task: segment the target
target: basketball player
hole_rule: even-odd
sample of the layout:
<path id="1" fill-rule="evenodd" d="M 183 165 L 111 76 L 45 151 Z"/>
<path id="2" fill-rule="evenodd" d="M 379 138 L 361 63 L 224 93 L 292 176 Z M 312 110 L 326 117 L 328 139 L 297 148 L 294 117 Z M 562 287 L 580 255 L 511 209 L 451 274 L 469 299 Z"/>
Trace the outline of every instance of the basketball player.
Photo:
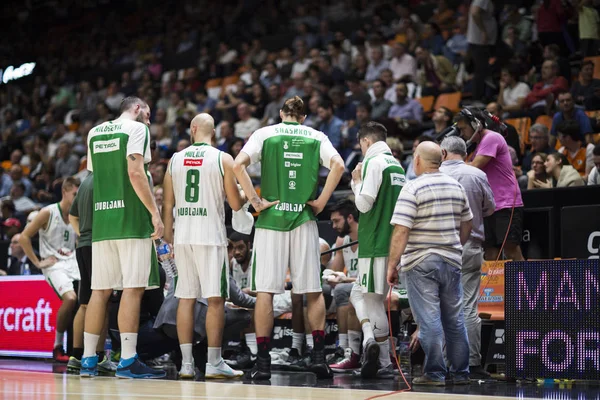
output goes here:
<path id="1" fill-rule="evenodd" d="M 73 322 L 75 330 L 83 332 L 86 312 L 91 295 L 92 247 L 92 222 L 94 205 L 93 200 L 93 174 L 89 174 L 81 184 L 69 212 L 69 221 L 78 237 L 76 252 L 76 258 L 81 278 L 79 285 L 78 298 L 80 305 Z M 116 366 L 104 353 L 104 343 L 107 333 L 108 323 L 106 323 L 96 349 L 99 359 L 98 368 L 100 372 L 115 372 Z M 83 335 L 73 337 L 73 353 L 69 360 L 67 368 L 72 371 L 80 371 L 83 352 Z"/>
<path id="2" fill-rule="evenodd" d="M 342 359 L 333 360 L 330 366 L 334 372 L 350 372 L 360 367 L 359 357 L 361 348 L 361 327 L 353 308 L 349 301 L 350 295 L 358 274 L 358 243 L 335 252 L 334 258 L 331 265 L 332 270 L 341 272 L 346 268 L 346 276 L 339 279 L 334 283 L 333 295 L 337 306 L 337 318 L 339 334 L 339 347 L 350 352 L 346 351 Z M 352 200 L 342 200 L 332 207 L 330 217 L 333 229 L 337 232 L 339 236 L 336 241 L 335 247 L 340 247 L 358 239 L 358 211 Z"/>
<path id="3" fill-rule="evenodd" d="M 360 212 L 360 223 L 358 234 L 360 246 L 358 252 L 358 279 L 352 291 L 351 300 L 363 330 L 364 357 L 361 372 L 362 378 L 387 377 L 394 373 L 389 354 L 389 328 L 385 305 L 386 296 L 388 292 L 387 277 L 387 263 L 389 252 L 389 244 L 392 228 L 390 221 L 394 211 L 394 201 L 398 196 L 405 181 L 405 173 L 398 161 L 394 158 L 390 149 L 386 143 L 387 131 L 383 125 L 375 122 L 368 122 L 358 131 L 358 139 L 364 159 L 353 172 L 352 189 L 355 195 L 356 206 Z"/>
<path id="4" fill-rule="evenodd" d="M 43 208 L 27 226 L 20 236 L 19 242 L 25 253 L 34 265 L 41 270 L 47 281 L 61 299 L 62 303 L 57 315 L 57 321 L 53 357 L 57 361 L 66 363 L 70 358 L 64 353 L 63 344 L 64 333 L 71 323 L 73 312 L 77 302 L 77 296 L 74 290 L 73 282 L 81 280 L 75 256 L 75 249 L 76 235 L 73 229 L 69 224 L 68 213 L 79 186 L 79 180 L 70 177 L 63 180 L 61 201 Z M 41 261 L 33 250 L 31 239 L 39 232 L 39 248 Z M 82 336 L 82 326 L 76 326 L 73 333 L 76 338 Z"/>
<path id="5" fill-rule="evenodd" d="M 242 377 L 243 372 L 234 370 L 225 363 L 221 354 L 221 348 L 224 324 L 224 304 L 229 292 L 229 273 L 225 219 L 225 195 L 233 211 L 238 211 L 246 201 L 238 190 L 233 171 L 233 157 L 211 146 L 211 140 L 215 133 L 213 118 L 207 113 L 198 114 L 191 122 L 190 131 L 194 144 L 175 154 L 170 161 L 164 181 L 163 217 L 165 226 L 165 241 L 174 244 L 174 252 L 177 256 L 178 278 L 175 295 L 179 300 L 177 312 L 177 331 L 183 358 L 180 377 L 194 379 L 195 373 L 192 350 L 194 327 L 194 306 L 198 298 L 204 297 L 208 299 L 208 310 L 206 320 L 206 327 L 208 343 L 208 354 L 205 373 L 206 379 Z M 173 238 L 173 211 L 176 207 L 175 230 Z"/>
<path id="6" fill-rule="evenodd" d="M 126 97 L 120 107 L 121 116 L 117 119 L 103 123 L 91 129 L 88 135 L 87 169 L 93 172 L 93 196 L 94 206 L 92 230 L 92 272 L 91 283 L 92 293 L 85 317 L 84 352 L 81 365 L 80 376 L 96 376 L 98 359 L 95 352 L 105 321 L 107 303 L 114 289 L 123 290 L 118 315 L 118 324 L 122 346 L 121 357 L 116 373 L 117 378 L 161 378 L 167 374 L 163 371 L 158 371 L 148 367 L 138 359 L 136 348 L 139 325 L 140 303 L 145 290 L 159 288 L 159 267 L 153 242 L 162 236 L 163 224 L 150 186 L 146 164 L 151 161 L 149 125 L 150 107 L 138 97 Z"/>
<path id="7" fill-rule="evenodd" d="M 266 380 L 271 377 L 270 340 L 273 324 L 273 295 L 284 291 L 286 271 L 289 265 L 293 286 L 293 293 L 306 294 L 309 319 L 314 341 L 313 361 L 310 369 L 320 377 L 331 377 L 332 373 L 325 361 L 324 347 L 325 305 L 321 287 L 320 271 L 319 238 L 315 215 L 322 211 L 338 183 L 344 171 L 344 162 L 329 140 L 323 133 L 301 125 L 305 118 L 304 103 L 300 97 L 296 96 L 286 100 L 280 112 L 282 123 L 259 129 L 252 135 L 235 160 L 234 171 L 239 182 L 254 208 L 260 212 L 256 227 L 252 265 L 251 289 L 257 292 L 255 317 L 258 351 L 257 363 L 249 374 L 251 379 Z M 262 199 L 257 195 L 246 169 L 249 165 L 262 160 Z M 320 164 L 330 169 L 325 185 L 319 197 L 315 199 L 318 182 Z"/>

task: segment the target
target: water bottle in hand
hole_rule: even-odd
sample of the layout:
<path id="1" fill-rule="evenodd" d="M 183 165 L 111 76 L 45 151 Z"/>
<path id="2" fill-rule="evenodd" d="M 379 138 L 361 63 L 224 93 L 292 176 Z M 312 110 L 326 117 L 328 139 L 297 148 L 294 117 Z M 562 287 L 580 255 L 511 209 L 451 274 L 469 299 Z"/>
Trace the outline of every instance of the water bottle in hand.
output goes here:
<path id="1" fill-rule="evenodd" d="M 177 270 L 173 259 L 173 255 L 170 246 L 162 239 L 157 239 L 155 242 L 159 260 L 168 277 L 173 278 L 177 277 Z"/>

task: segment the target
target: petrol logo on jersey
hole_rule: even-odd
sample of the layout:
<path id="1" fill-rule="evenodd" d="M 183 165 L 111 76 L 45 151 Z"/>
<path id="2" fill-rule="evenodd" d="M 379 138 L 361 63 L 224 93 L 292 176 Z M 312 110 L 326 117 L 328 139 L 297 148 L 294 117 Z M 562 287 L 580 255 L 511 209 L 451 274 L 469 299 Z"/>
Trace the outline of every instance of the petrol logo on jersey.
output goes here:
<path id="1" fill-rule="evenodd" d="M 184 166 L 197 167 L 198 167 L 203 165 L 203 159 L 191 159 L 188 158 L 184 159 Z"/>

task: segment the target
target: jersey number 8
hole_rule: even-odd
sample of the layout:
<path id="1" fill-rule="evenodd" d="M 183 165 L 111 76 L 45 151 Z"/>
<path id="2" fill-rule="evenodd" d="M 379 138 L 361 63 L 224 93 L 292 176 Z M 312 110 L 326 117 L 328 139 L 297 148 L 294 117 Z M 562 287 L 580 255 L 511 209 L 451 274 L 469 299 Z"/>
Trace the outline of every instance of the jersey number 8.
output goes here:
<path id="1" fill-rule="evenodd" d="M 199 197 L 199 185 L 200 171 L 193 169 L 187 171 L 186 181 L 185 200 L 190 203 L 194 203 L 198 201 Z"/>

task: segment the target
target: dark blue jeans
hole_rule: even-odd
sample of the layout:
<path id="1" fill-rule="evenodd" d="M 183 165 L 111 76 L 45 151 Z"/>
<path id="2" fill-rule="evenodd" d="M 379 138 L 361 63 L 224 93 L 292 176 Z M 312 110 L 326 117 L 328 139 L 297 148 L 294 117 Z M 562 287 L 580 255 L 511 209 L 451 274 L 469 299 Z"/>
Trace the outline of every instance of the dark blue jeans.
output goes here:
<path id="1" fill-rule="evenodd" d="M 408 296 L 413 314 L 420 329 L 419 340 L 425 354 L 424 375 L 430 379 L 444 381 L 449 372 L 457 379 L 467 379 L 469 372 L 469 346 L 463 312 L 463 291 L 461 281 L 461 270 L 450 264 L 443 258 L 434 254 L 427 257 L 412 269 L 404 273 L 403 279 L 406 283 Z M 446 353 L 449 364 L 449 371 L 445 364 L 443 350 L 444 342 L 446 346 Z"/>

